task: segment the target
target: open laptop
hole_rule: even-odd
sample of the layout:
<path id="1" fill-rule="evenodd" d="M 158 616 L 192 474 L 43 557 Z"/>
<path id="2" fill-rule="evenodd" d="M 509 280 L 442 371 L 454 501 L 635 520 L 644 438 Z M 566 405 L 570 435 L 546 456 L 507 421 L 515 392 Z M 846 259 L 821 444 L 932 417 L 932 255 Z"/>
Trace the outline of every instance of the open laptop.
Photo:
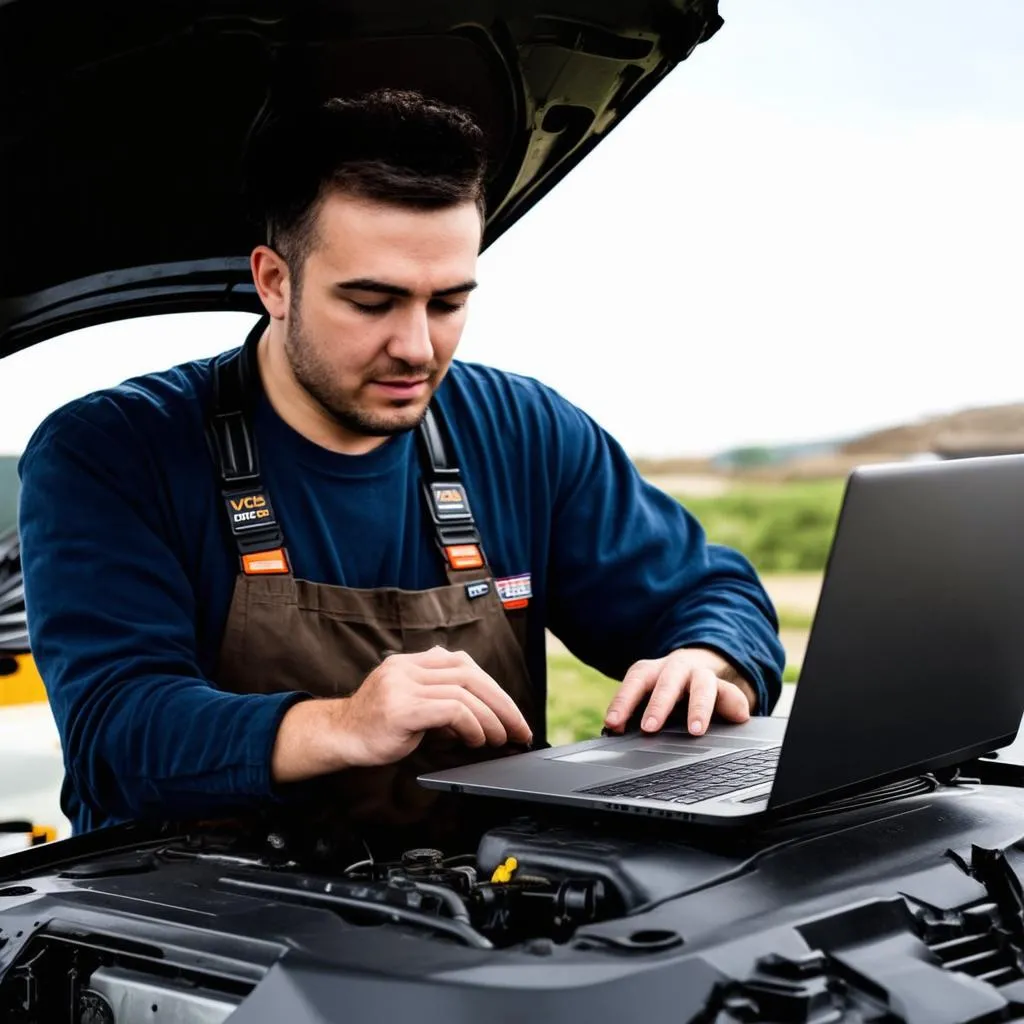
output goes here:
<path id="1" fill-rule="evenodd" d="M 692 737 L 680 726 L 649 736 L 636 732 L 537 751 L 420 776 L 422 785 L 433 788 L 690 820 L 708 824 L 739 824 L 766 813 L 810 805 L 903 777 L 955 764 L 1012 743 L 1024 712 L 1024 454 L 938 462 L 862 467 L 849 477 L 790 718 L 756 717 L 741 725 L 713 724 L 703 737 Z"/>

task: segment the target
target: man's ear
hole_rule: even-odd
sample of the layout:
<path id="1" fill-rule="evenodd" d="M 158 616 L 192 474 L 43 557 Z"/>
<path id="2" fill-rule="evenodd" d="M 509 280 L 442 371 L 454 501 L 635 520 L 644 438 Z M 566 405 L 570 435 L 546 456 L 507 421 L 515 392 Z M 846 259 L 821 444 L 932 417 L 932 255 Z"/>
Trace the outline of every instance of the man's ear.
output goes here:
<path id="1" fill-rule="evenodd" d="M 290 300 L 291 280 L 287 263 L 276 251 L 265 245 L 261 245 L 254 249 L 250 257 L 251 270 L 255 286 L 262 303 L 271 318 L 283 321 L 288 311 Z"/>

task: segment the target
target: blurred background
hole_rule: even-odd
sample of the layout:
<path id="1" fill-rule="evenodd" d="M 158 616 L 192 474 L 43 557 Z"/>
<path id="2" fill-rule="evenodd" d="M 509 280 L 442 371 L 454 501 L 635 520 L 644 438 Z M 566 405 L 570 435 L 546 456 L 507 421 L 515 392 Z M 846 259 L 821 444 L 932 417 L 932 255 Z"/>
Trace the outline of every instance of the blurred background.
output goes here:
<path id="1" fill-rule="evenodd" d="M 721 0 L 725 27 L 690 57 L 550 196 L 484 254 L 460 357 L 539 377 L 585 409 L 617 437 L 649 480 L 687 505 L 715 541 L 736 546 L 757 566 L 778 608 L 791 683 L 797 681 L 846 474 L 859 463 L 1024 451 L 1021 290 L 1024 268 L 1024 5 L 1017 0 L 860 0 L 856 5 L 784 0 L 768 5 Z M 43 416 L 71 398 L 141 373 L 239 345 L 253 318 L 227 313 L 139 320 L 76 332 L 7 358 L 0 367 L 0 533 L 16 524 L 18 454 Z M 59 748 L 42 686 L 28 657 L 0 655 L 0 819 L 28 815 L 66 829 L 55 802 L 61 773 Z M 595 735 L 616 684 L 580 664 L 550 638 L 550 741 Z"/>

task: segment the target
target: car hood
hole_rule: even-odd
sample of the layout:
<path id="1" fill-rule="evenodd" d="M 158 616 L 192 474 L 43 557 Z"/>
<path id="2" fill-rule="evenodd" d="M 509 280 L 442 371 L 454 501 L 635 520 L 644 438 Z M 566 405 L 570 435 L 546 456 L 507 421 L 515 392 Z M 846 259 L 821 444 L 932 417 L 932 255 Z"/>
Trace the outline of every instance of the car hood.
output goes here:
<path id="1" fill-rule="evenodd" d="M 248 267 L 248 253 L 259 240 L 244 215 L 239 185 L 243 145 L 256 118 L 284 98 L 347 95 L 382 85 L 420 89 L 474 110 L 490 137 L 489 217 L 483 244 L 490 244 L 572 169 L 673 67 L 721 26 L 716 0 L 454 0 L 430 5 L 382 0 L 339 0 L 66 5 L 40 0 L 0 0 L 0 294 L 0 356 L 77 327 L 129 316 L 214 309 L 259 310 Z"/>

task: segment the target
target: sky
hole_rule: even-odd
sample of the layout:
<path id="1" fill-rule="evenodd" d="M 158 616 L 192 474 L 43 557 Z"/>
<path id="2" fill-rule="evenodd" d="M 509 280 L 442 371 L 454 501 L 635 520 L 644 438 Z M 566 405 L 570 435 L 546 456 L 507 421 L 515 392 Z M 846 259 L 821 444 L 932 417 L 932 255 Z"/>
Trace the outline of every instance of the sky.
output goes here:
<path id="1" fill-rule="evenodd" d="M 856 2 L 720 0 L 725 27 L 677 68 L 568 178 L 480 258 L 479 281 L 459 356 L 542 379 L 591 414 L 635 456 L 707 455 L 738 445 L 795 442 L 840 437 L 966 407 L 1024 400 L 1024 1 L 1001 0 L 860 0 Z M 139 320 L 76 332 L 3 360 L 0 370 L 6 394 L 18 398 L 0 408 L 0 452 L 18 452 L 44 414 L 80 393 L 239 344 L 252 317 L 221 313 Z"/>

